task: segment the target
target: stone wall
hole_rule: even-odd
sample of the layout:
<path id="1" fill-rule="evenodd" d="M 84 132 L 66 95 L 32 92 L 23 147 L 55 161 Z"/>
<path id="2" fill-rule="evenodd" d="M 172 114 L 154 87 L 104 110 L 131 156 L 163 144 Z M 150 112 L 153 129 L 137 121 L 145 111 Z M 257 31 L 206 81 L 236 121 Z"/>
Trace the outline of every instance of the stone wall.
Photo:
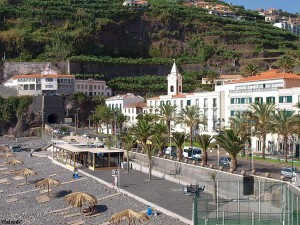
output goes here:
<path id="1" fill-rule="evenodd" d="M 61 73 L 66 73 L 67 69 L 67 64 L 64 62 L 59 63 L 41 62 L 6 62 L 4 63 L 3 74 L 3 79 L 4 81 L 10 78 L 15 75 L 24 74 L 30 74 L 37 73 L 39 74 L 45 70 L 50 64 L 50 69 L 56 70 L 57 71 Z"/>

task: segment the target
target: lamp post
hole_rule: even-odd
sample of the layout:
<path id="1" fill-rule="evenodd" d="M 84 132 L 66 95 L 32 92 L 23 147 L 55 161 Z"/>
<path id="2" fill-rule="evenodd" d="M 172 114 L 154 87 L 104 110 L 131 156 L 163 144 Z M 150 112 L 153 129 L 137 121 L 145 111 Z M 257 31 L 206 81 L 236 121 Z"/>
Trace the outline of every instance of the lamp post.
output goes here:
<path id="1" fill-rule="evenodd" d="M 76 109 L 77 113 L 77 124 L 76 125 L 78 129 L 79 127 L 79 112 L 80 108 L 78 108 Z"/>
<path id="2" fill-rule="evenodd" d="M 94 130 L 94 111 L 91 111 L 92 115 L 92 126 Z"/>
<path id="3" fill-rule="evenodd" d="M 116 149 L 117 147 L 117 141 L 116 128 L 117 130 L 116 121 L 116 116 L 117 112 L 115 110 L 114 112 L 114 131 L 115 145 Z"/>
<path id="4" fill-rule="evenodd" d="M 77 114 L 74 114 L 74 119 L 75 119 L 74 123 L 75 133 L 76 135 L 77 129 L 77 119 L 76 121 Z"/>

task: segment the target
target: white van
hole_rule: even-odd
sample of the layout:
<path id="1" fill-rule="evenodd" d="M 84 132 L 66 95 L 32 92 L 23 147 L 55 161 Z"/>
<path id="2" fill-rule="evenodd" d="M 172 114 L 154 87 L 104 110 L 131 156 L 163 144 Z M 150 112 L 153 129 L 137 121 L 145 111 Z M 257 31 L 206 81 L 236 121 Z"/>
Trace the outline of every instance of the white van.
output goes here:
<path id="1" fill-rule="evenodd" d="M 202 149 L 197 147 L 195 147 L 185 146 L 183 150 L 183 157 L 186 158 L 192 159 L 195 160 L 201 160 L 202 156 Z"/>

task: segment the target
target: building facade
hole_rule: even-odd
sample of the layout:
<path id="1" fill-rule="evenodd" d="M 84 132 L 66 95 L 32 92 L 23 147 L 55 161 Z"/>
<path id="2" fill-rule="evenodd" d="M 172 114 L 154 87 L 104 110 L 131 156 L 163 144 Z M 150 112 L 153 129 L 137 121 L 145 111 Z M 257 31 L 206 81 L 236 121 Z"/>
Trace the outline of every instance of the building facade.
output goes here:
<path id="1" fill-rule="evenodd" d="M 87 96 L 111 96 L 112 92 L 111 88 L 107 86 L 105 81 L 101 80 L 96 80 L 92 79 L 82 80 L 76 79 L 75 82 L 75 88 L 74 92 L 81 92 L 85 94 Z"/>
<path id="2" fill-rule="evenodd" d="M 240 114 L 250 109 L 250 105 L 255 102 L 259 102 L 263 103 L 274 102 L 277 110 L 286 110 L 299 113 L 299 109 L 294 106 L 300 101 L 300 76 L 296 74 L 281 73 L 276 70 L 270 70 L 261 74 L 256 76 L 237 79 L 233 79 L 227 82 L 223 82 L 215 86 L 215 91 L 209 92 L 183 93 L 182 89 L 172 92 L 174 86 L 182 86 L 182 79 L 174 62 L 171 72 L 168 76 L 168 95 L 159 96 L 147 99 L 147 108 L 144 110 L 150 113 L 159 113 L 159 105 L 169 104 L 177 106 L 177 114 L 183 108 L 194 105 L 199 107 L 200 113 L 203 119 L 207 120 L 207 125 L 200 125 L 195 132 L 198 133 L 213 135 L 219 134 L 220 130 L 226 129 L 230 127 L 230 118 Z M 268 134 L 266 143 L 267 151 L 277 151 L 282 149 L 282 139 L 275 134 Z M 262 152 L 262 144 L 260 139 L 253 136 L 251 140 L 252 151 L 257 152 Z M 176 124 L 172 121 L 171 125 L 172 131 L 188 132 L 188 127 L 184 124 Z M 299 154 L 299 145 L 297 140 L 296 147 Z"/>

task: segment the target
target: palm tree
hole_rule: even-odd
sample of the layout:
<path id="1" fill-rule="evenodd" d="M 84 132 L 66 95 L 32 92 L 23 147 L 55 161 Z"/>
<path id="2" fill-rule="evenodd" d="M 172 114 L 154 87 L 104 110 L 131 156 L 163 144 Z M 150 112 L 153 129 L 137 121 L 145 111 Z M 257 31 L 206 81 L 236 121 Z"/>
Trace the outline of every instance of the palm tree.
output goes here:
<path id="1" fill-rule="evenodd" d="M 190 128 L 189 133 L 190 142 L 190 146 L 193 146 L 193 134 L 194 130 L 198 124 L 206 124 L 206 121 L 200 119 L 199 108 L 195 106 L 186 106 L 186 107 L 182 109 L 178 117 L 178 121 L 185 124 Z"/>
<path id="2" fill-rule="evenodd" d="M 242 75 L 243 73 L 243 77 L 249 77 L 258 75 L 260 73 L 259 68 L 260 67 L 254 64 L 251 63 L 247 65 L 246 66 L 244 69 Z"/>
<path id="3" fill-rule="evenodd" d="M 114 224 L 118 224 L 124 219 L 126 219 L 127 220 L 129 225 L 132 224 L 136 224 L 137 221 L 139 223 L 137 224 L 141 224 L 145 221 L 149 221 L 149 218 L 145 213 L 139 212 L 134 211 L 130 209 L 127 209 L 123 211 L 115 214 L 109 219 L 109 223 Z"/>
<path id="4" fill-rule="evenodd" d="M 279 58 L 278 63 L 279 67 L 281 67 L 285 73 L 292 73 L 293 71 L 294 65 L 295 67 L 295 60 L 293 56 L 289 55 L 284 55 Z"/>
<path id="5" fill-rule="evenodd" d="M 35 186 L 43 189 L 47 188 L 48 190 L 48 197 L 49 195 L 50 187 L 53 186 L 59 186 L 60 184 L 61 183 L 57 180 L 50 178 L 46 178 L 42 180 L 37 182 L 35 185 Z"/>
<path id="6" fill-rule="evenodd" d="M 208 154 L 207 156 L 207 151 L 211 142 L 212 142 L 213 137 L 209 135 L 203 134 L 201 135 L 196 135 L 195 139 L 198 144 L 199 144 L 202 149 L 203 153 L 202 154 L 202 161 L 205 166 L 207 164 Z"/>
<path id="7" fill-rule="evenodd" d="M 143 119 L 139 119 L 135 127 L 133 127 L 133 133 L 138 141 L 140 141 L 140 142 L 142 146 L 143 152 L 147 155 L 148 159 L 149 176 L 149 180 L 153 179 L 152 178 L 152 158 L 155 153 L 155 149 L 153 145 L 152 144 L 151 139 L 155 132 L 155 131 L 153 128 L 153 123 L 148 121 L 148 120 Z"/>
<path id="8" fill-rule="evenodd" d="M 126 134 L 126 135 L 122 137 L 123 143 L 123 145 L 126 151 L 127 159 L 127 173 L 129 173 L 129 151 L 131 151 L 134 146 L 134 145 L 136 142 L 135 138 L 131 135 L 130 134 Z"/>
<path id="9" fill-rule="evenodd" d="M 25 176 L 26 182 L 27 185 L 27 180 L 28 176 L 33 176 L 37 175 L 37 172 L 26 168 L 23 169 L 15 171 L 15 174 L 23 176 Z"/>
<path id="10" fill-rule="evenodd" d="M 182 155 L 184 145 L 186 138 L 186 134 L 182 132 L 174 132 L 172 138 L 174 142 L 177 147 L 177 158 L 182 159 L 182 157 L 183 153 Z"/>
<path id="11" fill-rule="evenodd" d="M 240 137 L 231 129 L 227 130 L 225 130 L 224 134 L 217 136 L 216 135 L 216 139 L 217 143 L 229 153 L 232 159 L 231 163 L 230 165 L 233 170 L 236 170 L 237 168 L 237 156 L 240 151 L 244 148 L 244 144 L 246 139 L 246 137 Z"/>
<path id="12" fill-rule="evenodd" d="M 255 133 L 262 141 L 262 157 L 265 158 L 266 140 L 266 136 L 271 130 L 271 125 L 270 121 L 272 120 L 274 109 L 275 111 L 275 104 L 273 103 L 265 103 L 267 104 L 257 102 L 253 104 L 251 104 L 250 108 L 252 111 L 252 118 L 254 122 L 255 129 L 256 129 Z"/>
<path id="13" fill-rule="evenodd" d="M 167 130 L 169 142 L 170 142 L 171 136 L 171 123 L 172 119 L 175 119 L 175 115 L 177 108 L 177 106 L 175 105 L 168 104 L 164 105 L 160 105 L 159 108 L 161 114 L 160 117 L 165 123 L 167 126 Z"/>
<path id="14" fill-rule="evenodd" d="M 156 147 L 158 150 L 159 157 L 160 156 L 164 155 L 163 154 L 163 150 L 164 146 L 166 146 L 168 142 L 167 143 L 167 139 L 165 135 L 162 135 L 158 133 L 156 133 L 152 136 L 151 140 L 155 148 Z"/>
<path id="15" fill-rule="evenodd" d="M 109 130 L 109 125 L 111 121 L 113 116 L 112 111 L 108 106 L 104 105 L 98 105 L 95 110 L 95 120 L 97 120 L 99 122 L 98 125 L 101 129 L 101 124 L 103 124 L 104 123 L 106 125 L 107 135 Z"/>
<path id="16" fill-rule="evenodd" d="M 217 178 L 216 180 L 217 176 L 217 172 L 212 172 L 211 174 L 210 172 L 210 177 L 213 182 L 213 189 L 214 187 L 213 192 L 213 197 L 216 204 L 217 202 Z"/>
<path id="17" fill-rule="evenodd" d="M 295 122 L 294 112 L 284 110 L 280 110 L 279 112 L 272 117 L 271 124 L 272 129 L 273 133 L 277 133 L 278 135 L 283 137 L 283 145 L 285 156 L 285 160 L 287 163 L 287 154 L 288 150 L 287 147 L 287 143 L 289 136 L 293 136 L 291 135 L 296 132 L 297 127 L 294 126 Z"/>

